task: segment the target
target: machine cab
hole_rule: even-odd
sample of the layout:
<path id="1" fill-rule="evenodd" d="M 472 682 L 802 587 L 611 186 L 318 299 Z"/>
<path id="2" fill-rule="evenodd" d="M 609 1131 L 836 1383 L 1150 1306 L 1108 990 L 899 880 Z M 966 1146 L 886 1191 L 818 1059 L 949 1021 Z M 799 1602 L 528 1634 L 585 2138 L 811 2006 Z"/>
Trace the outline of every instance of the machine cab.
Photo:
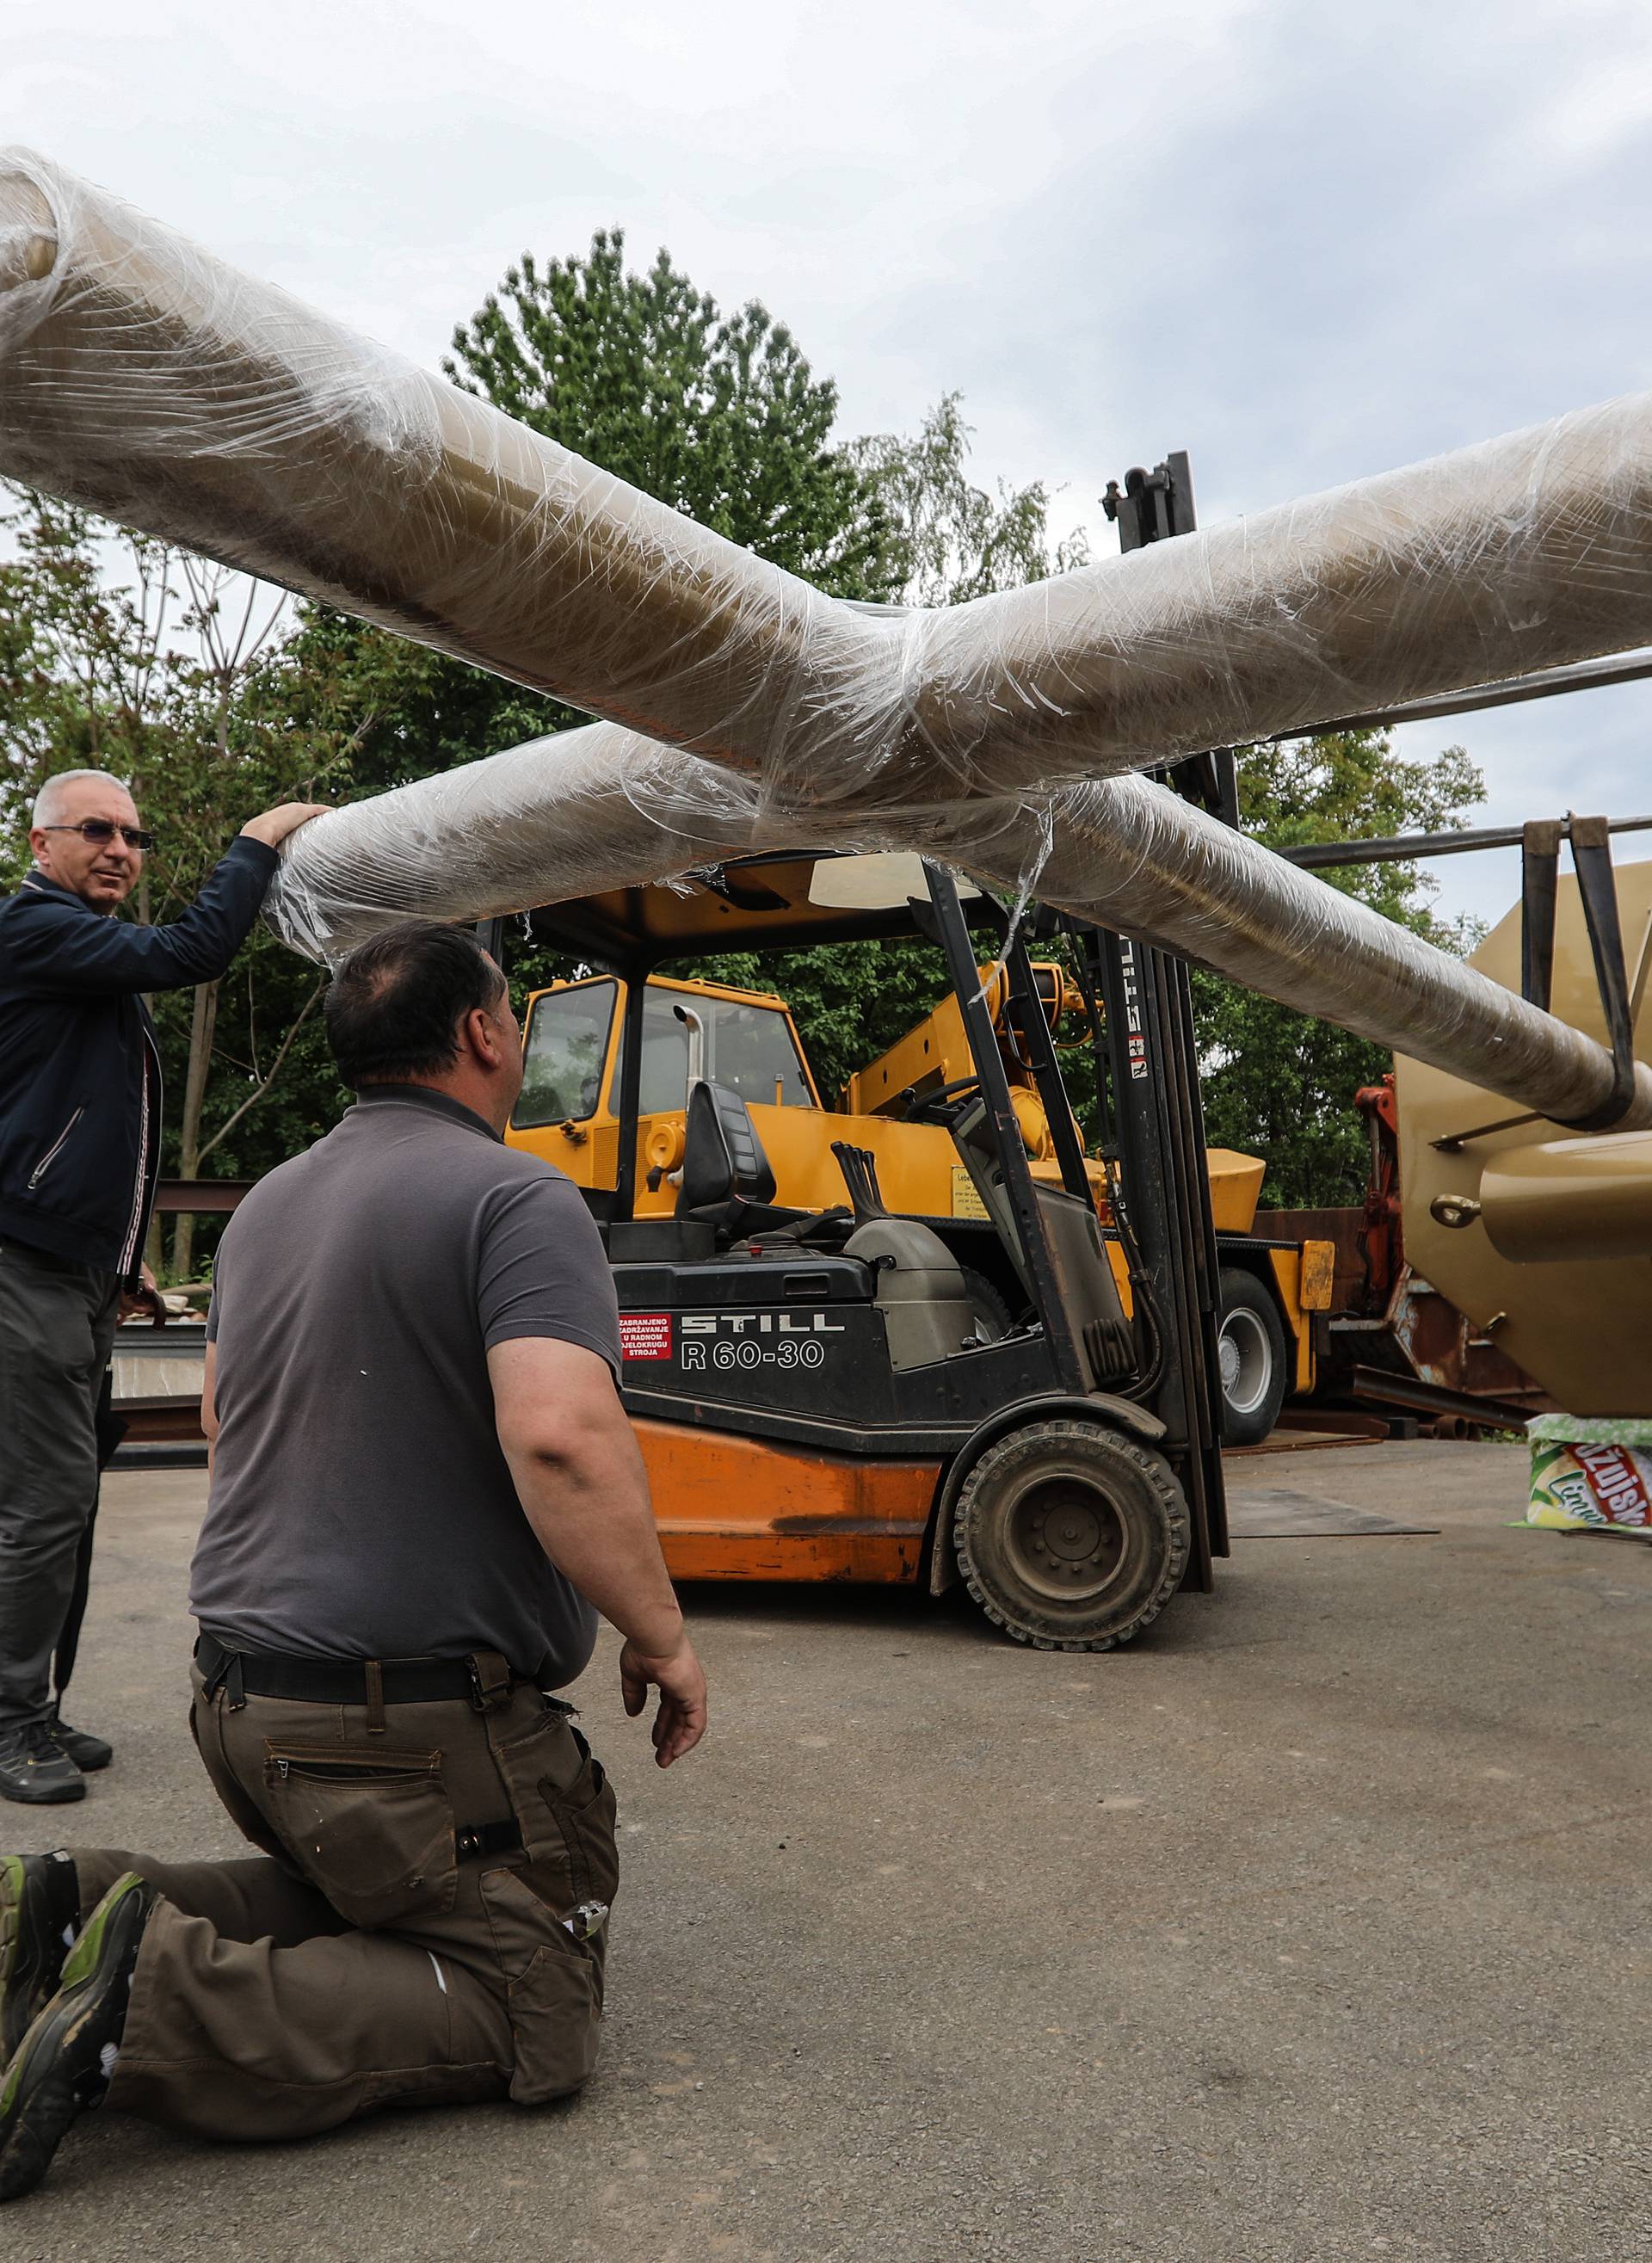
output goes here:
<path id="1" fill-rule="evenodd" d="M 703 981 L 680 981 L 653 974 L 646 980 L 641 1006 L 640 1066 L 637 1105 L 639 1178 L 635 1191 L 634 1215 L 668 1215 L 674 1206 L 690 1087 L 702 1079 L 734 1093 L 746 1103 L 768 1151 L 784 1154 L 789 1130 L 774 1120 L 781 1110 L 821 1112 L 820 1100 L 791 1016 L 781 997 Z M 610 1191 L 618 1186 L 620 1098 L 629 984 L 604 973 L 555 984 L 531 995 L 524 1035 L 524 1081 L 510 1126 L 510 1143 L 542 1155 L 584 1189 Z"/>

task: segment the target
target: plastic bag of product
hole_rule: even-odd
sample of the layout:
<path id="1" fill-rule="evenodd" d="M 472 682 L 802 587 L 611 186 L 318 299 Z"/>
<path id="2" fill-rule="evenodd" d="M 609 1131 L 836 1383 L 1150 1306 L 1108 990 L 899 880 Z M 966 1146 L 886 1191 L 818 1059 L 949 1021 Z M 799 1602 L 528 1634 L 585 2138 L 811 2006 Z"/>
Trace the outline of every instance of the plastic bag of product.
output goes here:
<path id="1" fill-rule="evenodd" d="M 1526 1522 L 1529 1525 L 1571 1530 L 1594 1528 L 1645 1533 L 1652 1530 L 1652 1420 L 1628 1418 L 1584 1418 L 1557 1413 L 1536 1418 L 1526 1426 L 1531 1442 L 1530 1497 Z"/>

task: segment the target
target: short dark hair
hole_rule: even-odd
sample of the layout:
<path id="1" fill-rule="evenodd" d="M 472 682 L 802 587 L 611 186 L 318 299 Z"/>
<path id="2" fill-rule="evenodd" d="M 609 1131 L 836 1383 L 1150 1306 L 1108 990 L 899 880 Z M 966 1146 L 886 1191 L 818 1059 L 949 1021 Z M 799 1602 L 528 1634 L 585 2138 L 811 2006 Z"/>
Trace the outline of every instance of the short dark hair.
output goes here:
<path id="1" fill-rule="evenodd" d="M 352 1088 L 369 1083 L 417 1081 L 451 1069 L 459 1057 L 458 1024 L 473 1009 L 494 1010 L 506 988 L 503 977 L 471 931 L 433 920 L 409 919 L 386 929 L 350 953 L 335 972 L 323 1004 L 328 1036 L 342 1080 Z"/>

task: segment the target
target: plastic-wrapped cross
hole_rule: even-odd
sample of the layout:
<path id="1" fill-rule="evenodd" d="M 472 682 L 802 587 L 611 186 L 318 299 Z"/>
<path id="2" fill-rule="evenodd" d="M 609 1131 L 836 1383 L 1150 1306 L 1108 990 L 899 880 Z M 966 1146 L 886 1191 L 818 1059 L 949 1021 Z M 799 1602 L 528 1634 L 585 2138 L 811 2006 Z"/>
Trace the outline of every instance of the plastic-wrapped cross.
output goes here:
<path id="1" fill-rule="evenodd" d="M 1136 774 L 1172 757 L 1652 641 L 1652 397 L 1638 396 L 1025 588 L 943 611 L 864 608 L 833 600 L 39 157 L 0 155 L 0 471 L 557 696 L 604 719 L 338 811 L 299 835 L 271 902 L 277 924 L 301 949 L 333 954 L 386 916 L 485 916 L 762 849 L 914 848 L 1011 888 L 1035 877 L 1041 898 L 1186 955 L 1266 994 L 1561 1120 L 1587 1116 L 1612 1089 L 1602 1047 Z M 1652 1073 L 1641 1066 L 1625 1126 L 1652 1124 Z"/>

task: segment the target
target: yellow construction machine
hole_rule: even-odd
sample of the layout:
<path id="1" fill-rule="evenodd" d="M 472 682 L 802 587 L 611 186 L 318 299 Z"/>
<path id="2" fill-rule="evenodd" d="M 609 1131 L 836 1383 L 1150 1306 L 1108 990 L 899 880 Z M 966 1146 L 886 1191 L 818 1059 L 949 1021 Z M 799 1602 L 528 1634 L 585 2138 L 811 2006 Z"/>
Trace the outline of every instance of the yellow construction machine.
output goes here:
<path id="1" fill-rule="evenodd" d="M 784 997 L 711 980 L 648 975 L 644 996 L 633 1216 L 668 1218 L 677 1203 L 686 1144 L 689 1092 L 702 1080 L 734 1091 L 746 1104 L 775 1175 L 776 1203 L 801 1211 L 824 1212 L 844 1202 L 844 1177 L 833 1147 L 847 1141 L 871 1157 L 882 1197 L 898 1214 L 934 1218 L 984 1218 L 983 1203 L 945 1121 L 947 1108 L 974 1077 L 962 1000 L 950 991 L 909 1033 L 850 1077 L 833 1101 L 824 1099 L 790 1008 Z M 1331 1249 L 1328 1242 L 1272 1240 L 1254 1233 L 1264 1160 L 1224 1148 L 1205 1152 L 1221 1269 L 1222 1309 L 1218 1344 L 1227 1442 L 1254 1443 L 1271 1431 L 1284 1398 L 1312 1390 L 1317 1355 L 1313 1316 L 1330 1304 Z M 596 974 L 537 990 L 528 1000 L 525 1086 L 508 1138 L 544 1156 L 586 1189 L 615 1189 L 620 1177 L 620 1072 L 629 985 L 617 975 Z M 1063 1178 L 1055 1137 L 1027 1047 L 1011 1025 L 1009 975 L 1002 963 L 977 969 L 1033 1177 L 1056 1188 Z M 1038 999 L 1057 1048 L 1088 1066 L 1092 1042 L 1082 990 L 1058 961 L 1033 961 Z M 1104 1227 L 1114 1223 L 1107 1165 L 1088 1155 L 1084 1168 Z M 1127 1315 L 1134 1309 L 1126 1248 L 1109 1235 L 1107 1248 Z M 998 1293 L 981 1278 L 971 1283 L 988 1321 L 1002 1320 Z"/>

